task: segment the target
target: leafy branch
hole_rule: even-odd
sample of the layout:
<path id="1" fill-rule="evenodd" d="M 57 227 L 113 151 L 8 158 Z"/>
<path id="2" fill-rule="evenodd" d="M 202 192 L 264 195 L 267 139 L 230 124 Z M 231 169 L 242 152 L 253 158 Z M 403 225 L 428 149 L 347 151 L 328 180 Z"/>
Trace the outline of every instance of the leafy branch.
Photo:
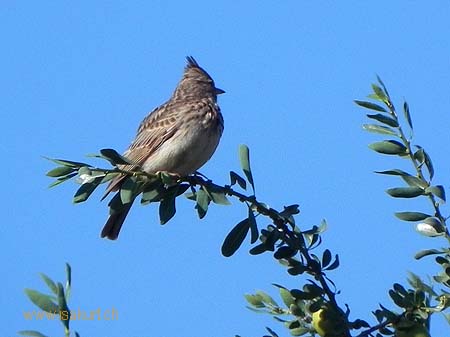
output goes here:
<path id="1" fill-rule="evenodd" d="M 25 289 L 25 292 L 30 301 L 43 311 L 41 314 L 46 313 L 46 317 L 58 317 L 64 328 L 64 336 L 69 337 L 71 333 L 69 325 L 70 323 L 71 312 L 68 306 L 71 290 L 71 266 L 66 263 L 66 281 L 64 286 L 61 282 L 54 282 L 50 277 L 43 273 L 40 274 L 40 276 L 50 291 L 50 294 L 45 294 L 33 289 Z M 32 330 L 23 330 L 18 333 L 23 336 L 40 337 L 47 337 L 47 336 L 38 331 Z M 28 312 L 31 318 L 35 318 L 35 311 L 31 312 Z M 75 331 L 73 336 L 78 337 L 81 336 Z"/>
<path id="2" fill-rule="evenodd" d="M 320 233 L 327 227 L 324 220 L 321 225 L 303 231 L 296 225 L 294 216 L 299 213 L 298 205 L 289 205 L 280 210 L 274 209 L 257 199 L 250 163 L 249 149 L 243 145 L 239 148 L 239 158 L 244 177 L 233 171 L 229 172 L 230 182 L 222 186 L 215 183 L 199 173 L 184 177 L 164 172 L 149 174 L 137 168 L 129 172 L 123 168 L 132 163 L 112 149 L 102 149 L 98 155 L 90 155 L 94 157 L 104 159 L 112 164 L 113 168 L 98 168 L 86 163 L 57 159 L 48 159 L 59 165 L 46 174 L 57 179 L 49 186 L 54 186 L 74 178 L 81 185 L 75 193 L 73 203 L 85 202 L 99 185 L 106 183 L 119 175 L 126 175 L 127 177 L 119 191 L 108 204 L 112 212 L 119 210 L 123 205 L 132 201 L 141 195 L 141 204 L 145 204 L 159 202 L 159 213 L 161 225 L 167 223 L 176 213 L 176 199 L 183 194 L 195 203 L 195 208 L 200 219 L 204 218 L 211 203 L 229 205 L 229 196 L 246 205 L 247 211 L 246 217 L 232 228 L 224 240 L 221 251 L 224 256 L 229 257 L 235 253 L 249 234 L 251 244 L 259 243 L 250 248 L 250 254 L 256 255 L 272 251 L 275 259 L 285 266 L 290 275 L 306 274 L 313 277 L 302 289 L 282 290 L 289 292 L 296 304 L 291 303 L 291 311 L 304 310 L 311 313 L 320 310 L 322 306 L 329 305 L 342 319 L 342 330 L 345 336 L 350 336 L 348 330 L 352 325 L 348 321 L 348 313 L 339 308 L 336 298 L 337 291 L 333 282 L 327 277 L 326 272 L 336 269 L 339 265 L 339 258 L 327 249 L 319 256 L 311 252 L 321 244 Z M 301 323 L 295 318 L 288 327 L 293 334 L 306 330 L 311 331 L 310 322 L 306 321 Z M 257 221 L 262 216 L 269 219 L 271 223 L 259 231 Z M 251 187 L 251 194 L 246 194 L 248 183 Z"/>
<path id="3" fill-rule="evenodd" d="M 408 103 L 404 101 L 402 109 L 406 126 L 402 127 L 402 122 L 383 82 L 378 78 L 378 83 L 372 85 L 373 93 L 367 96 L 376 102 L 355 100 L 355 104 L 378 113 L 372 114 L 366 114 L 368 118 L 379 123 L 374 124 L 364 124 L 363 128 L 368 131 L 379 134 L 392 136 L 392 138 L 370 144 L 369 148 L 380 154 L 395 156 L 408 159 L 411 164 L 414 174 L 398 169 L 393 169 L 375 172 L 384 175 L 398 176 L 405 182 L 406 186 L 395 187 L 385 190 L 392 198 L 409 198 L 424 197 L 428 199 L 432 205 L 433 215 L 417 211 L 408 211 L 396 212 L 395 216 L 401 220 L 409 222 L 416 222 L 416 229 L 420 234 L 430 237 L 441 237 L 450 242 L 449 230 L 446 223 L 447 217 L 442 214 L 441 206 L 446 200 L 445 190 L 443 185 L 433 183 L 434 169 L 430 155 L 423 147 L 412 143 L 413 137 L 413 125 Z M 394 284 L 393 289 L 388 293 L 396 305 L 403 309 L 402 314 L 398 315 L 391 312 L 384 307 L 374 312 L 382 328 L 378 330 L 383 334 L 393 334 L 386 327 L 391 322 L 399 336 L 403 332 L 423 329 L 428 332 L 431 314 L 442 311 L 449 307 L 450 294 L 444 291 L 439 294 L 434 291 L 432 286 L 423 282 L 416 274 L 411 274 L 408 280 L 413 289 L 407 290 L 398 283 Z M 415 256 L 416 260 L 429 255 L 439 255 L 435 261 L 444 269 L 441 273 L 433 277 L 434 281 L 448 288 L 450 287 L 450 248 L 429 249 L 418 252 Z M 359 336 L 369 336 L 374 330 L 370 329 Z M 450 317 L 447 313 L 446 317 L 450 324 Z M 384 106 L 377 104 L 381 102 Z"/>
<path id="4" fill-rule="evenodd" d="M 252 246 L 249 254 L 256 255 L 271 251 L 275 259 L 286 268 L 289 275 L 296 276 L 307 275 L 306 281 L 300 289 L 288 289 L 275 283 L 283 303 L 282 307 L 268 294 L 261 291 L 245 296 L 251 310 L 271 314 L 278 321 L 283 323 L 294 336 L 317 333 L 323 337 L 350 337 L 353 331 L 360 337 L 390 335 L 395 334 L 399 337 L 413 333 L 428 336 L 431 315 L 446 310 L 450 305 L 450 292 L 443 290 L 437 291 L 418 276 L 411 273 L 408 279 L 409 289 L 396 282 L 388 293 L 392 300 L 401 310 L 400 314 L 382 306 L 373 312 L 378 323 L 371 325 L 365 321 L 358 319 L 350 321 L 350 308 L 341 309 L 335 297 L 339 292 L 327 273 L 339 267 L 339 256 L 326 249 L 319 254 L 315 252 L 322 242 L 321 234 L 326 228 L 325 221 L 308 229 L 297 227 L 294 217 L 300 212 L 297 204 L 286 206 L 277 211 L 256 197 L 254 181 L 250 165 L 249 149 L 243 144 L 238 151 L 243 176 L 233 171 L 229 172 L 229 184 L 219 185 L 198 172 L 185 178 L 165 172 L 150 174 L 145 172 L 112 149 L 104 149 L 92 157 L 104 159 L 112 164 L 113 168 L 99 168 L 85 163 L 56 159 L 50 159 L 60 166 L 48 172 L 48 176 L 56 178 L 51 187 L 75 178 L 81 185 L 75 193 L 73 201 L 79 203 L 87 200 L 98 186 L 109 182 L 118 175 L 126 177 L 118 193 L 113 196 L 108 205 L 112 213 L 141 196 L 141 204 L 159 203 L 159 216 L 161 224 L 167 223 L 176 213 L 176 199 L 182 195 L 194 202 L 194 207 L 200 219 L 205 217 L 211 204 L 230 205 L 229 196 L 246 205 L 246 217 L 234 226 L 224 240 L 221 251 L 224 256 L 230 257 L 238 250 L 249 235 Z M 432 205 L 431 214 L 415 211 L 396 212 L 395 216 L 403 221 L 415 222 L 417 231 L 426 236 L 435 238 L 440 237 L 450 242 L 449 230 L 441 208 L 446 199 L 444 186 L 434 183 L 434 168 L 430 157 L 423 147 L 413 144 L 413 125 L 408 104 L 403 103 L 404 126 L 383 82 L 378 77 L 378 83 L 372 85 L 373 93 L 368 97 L 375 102 L 356 100 L 357 105 L 375 112 L 367 115 L 372 122 L 363 126 L 367 131 L 392 137 L 369 145 L 371 149 L 380 154 L 400 157 L 411 162 L 412 174 L 398 168 L 375 172 L 379 174 L 400 177 L 406 185 L 390 188 L 385 191 L 393 198 L 408 198 L 425 197 Z M 418 252 L 415 257 L 420 259 L 426 256 L 437 255 L 435 260 L 442 269 L 441 273 L 433 277 L 434 282 L 450 289 L 450 248 L 433 248 Z M 268 219 L 270 223 L 264 228 L 257 228 L 261 217 Z M 277 337 L 276 332 L 267 327 L 270 336 Z M 446 319 L 450 322 L 450 314 L 445 314 Z M 247 185 L 251 185 L 251 191 L 247 193 Z"/>

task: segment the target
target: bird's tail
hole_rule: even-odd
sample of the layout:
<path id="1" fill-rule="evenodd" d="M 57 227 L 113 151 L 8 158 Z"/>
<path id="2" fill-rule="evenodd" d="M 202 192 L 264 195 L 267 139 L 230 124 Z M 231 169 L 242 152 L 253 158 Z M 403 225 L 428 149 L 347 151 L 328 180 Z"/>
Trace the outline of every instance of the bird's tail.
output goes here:
<path id="1" fill-rule="evenodd" d="M 107 238 L 111 240 L 115 240 L 118 238 L 120 231 L 125 219 L 131 208 L 133 201 L 129 202 L 131 203 L 124 204 L 122 208 L 118 211 L 114 211 L 109 217 L 102 230 L 101 235 L 102 238 Z"/>

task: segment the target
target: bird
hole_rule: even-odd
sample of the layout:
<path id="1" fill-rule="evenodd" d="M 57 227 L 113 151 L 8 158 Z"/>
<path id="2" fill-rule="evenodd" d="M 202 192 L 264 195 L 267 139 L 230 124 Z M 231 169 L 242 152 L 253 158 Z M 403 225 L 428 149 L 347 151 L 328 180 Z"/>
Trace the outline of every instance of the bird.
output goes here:
<path id="1" fill-rule="evenodd" d="M 187 56 L 184 72 L 170 99 L 150 112 L 143 120 L 139 126 L 134 141 L 122 155 L 134 165 L 126 165 L 125 168 L 130 171 L 138 169 L 154 175 L 159 172 L 165 172 L 181 177 L 185 177 L 194 173 L 210 159 L 217 148 L 224 129 L 224 120 L 217 102 L 217 96 L 226 92 L 216 87 L 213 79 L 197 62 L 192 56 Z M 101 237 L 112 240 L 116 240 L 133 202 L 132 201 L 117 210 L 111 210 L 109 217 L 101 232 Z M 128 176 L 120 175 L 112 180 L 106 190 L 105 197 L 111 192 L 120 193 L 120 186 Z"/>

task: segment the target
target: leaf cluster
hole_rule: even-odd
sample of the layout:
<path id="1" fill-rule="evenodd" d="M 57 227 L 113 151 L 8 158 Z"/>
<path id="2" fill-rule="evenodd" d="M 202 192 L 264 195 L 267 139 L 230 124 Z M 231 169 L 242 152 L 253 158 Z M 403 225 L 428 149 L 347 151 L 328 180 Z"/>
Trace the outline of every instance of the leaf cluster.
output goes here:
<path id="1" fill-rule="evenodd" d="M 66 281 L 64 286 L 61 282 L 54 282 L 50 277 L 43 273 L 40 274 L 40 276 L 50 291 L 50 294 L 46 294 L 33 289 L 25 289 L 25 293 L 32 303 L 36 305 L 40 309 L 50 315 L 57 316 L 64 327 L 64 333 L 66 337 L 70 336 L 70 310 L 68 306 L 71 290 L 71 266 L 66 262 Z M 18 333 L 24 336 L 41 337 L 48 337 L 37 330 L 23 330 Z M 81 336 L 76 332 L 74 332 L 75 337 Z"/>

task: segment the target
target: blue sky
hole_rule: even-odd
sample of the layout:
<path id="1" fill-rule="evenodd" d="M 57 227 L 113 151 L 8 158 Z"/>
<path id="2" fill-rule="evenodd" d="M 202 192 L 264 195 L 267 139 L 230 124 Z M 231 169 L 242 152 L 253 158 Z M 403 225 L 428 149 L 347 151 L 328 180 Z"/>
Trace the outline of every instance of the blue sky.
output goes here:
<path id="1" fill-rule="evenodd" d="M 326 218 L 329 224 L 323 245 L 341 256 L 341 267 L 330 275 L 341 291 L 338 300 L 351 306 L 353 318 L 371 319 L 370 312 L 380 303 L 392 308 L 387 292 L 394 282 L 404 282 L 409 269 L 424 277 L 438 271 L 431 259 L 416 262 L 411 258 L 418 249 L 440 247 L 446 242 L 419 236 L 411 225 L 394 219 L 394 210 L 430 210 L 425 200 L 392 200 L 383 191 L 399 182 L 393 178 L 376 176 L 371 171 L 405 166 L 399 159 L 382 157 L 368 150 L 367 144 L 379 138 L 363 132 L 364 112 L 351 102 L 366 97 L 377 74 L 381 76 L 399 106 L 406 97 L 411 107 L 417 142 L 430 151 L 437 172 L 435 181 L 447 186 L 449 168 L 450 44 L 450 4 L 443 1 L 374 1 L 323 2 L 315 1 L 244 2 L 206 1 L 58 1 L 21 2 L 4 0 L 0 12 L 0 29 L 2 40 L 0 92 L 2 99 L 0 150 L 3 161 L 3 222 L 0 228 L 0 242 L 3 270 L 0 301 L 2 312 L 0 335 L 12 336 L 20 329 L 36 329 L 53 336 L 62 335 L 60 324 L 25 321 L 21 312 L 34 309 L 22 292 L 25 287 L 45 290 L 37 273 L 42 272 L 62 281 L 66 260 L 73 266 L 72 310 L 117 309 L 118 321 L 76 322 L 71 326 L 83 336 L 250 336 L 262 336 L 266 325 L 285 335 L 289 333 L 268 316 L 257 315 L 246 309 L 243 294 L 265 289 L 276 295 L 271 282 L 297 288 L 305 280 L 291 278 L 269 255 L 250 257 L 248 242 L 232 259 L 220 256 L 220 246 L 228 231 L 247 214 L 245 208 L 236 202 L 230 207 L 213 207 L 203 221 L 198 220 L 190 202 L 179 199 L 177 216 L 165 226 L 159 226 L 157 206 L 135 207 L 129 216 L 117 243 L 98 238 L 107 214 L 106 202 L 100 203 L 100 190 L 87 204 L 73 205 L 70 200 L 77 186 L 70 182 L 50 191 L 45 173 L 53 166 L 41 156 L 86 160 L 84 155 L 109 147 L 125 151 L 144 115 L 169 97 L 181 75 L 187 55 L 193 55 L 227 93 L 218 99 L 225 119 L 225 132 L 217 152 L 201 171 L 219 183 L 227 183 L 229 170 L 238 170 L 237 148 L 243 142 L 250 147 L 258 197 L 275 208 L 298 202 L 302 210 L 297 222 L 306 228 Z M 433 337 L 448 336 L 449 327 L 440 316 L 433 321 Z"/>

